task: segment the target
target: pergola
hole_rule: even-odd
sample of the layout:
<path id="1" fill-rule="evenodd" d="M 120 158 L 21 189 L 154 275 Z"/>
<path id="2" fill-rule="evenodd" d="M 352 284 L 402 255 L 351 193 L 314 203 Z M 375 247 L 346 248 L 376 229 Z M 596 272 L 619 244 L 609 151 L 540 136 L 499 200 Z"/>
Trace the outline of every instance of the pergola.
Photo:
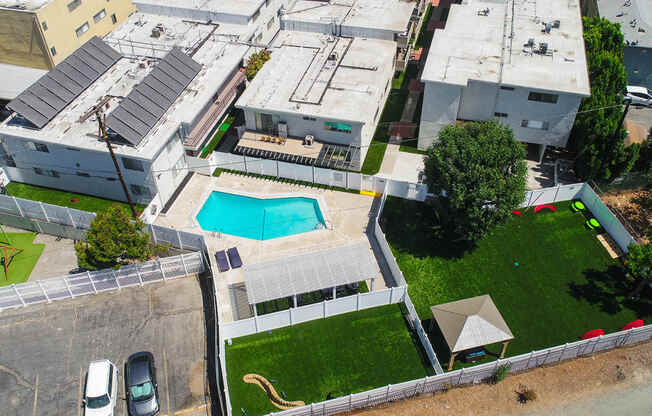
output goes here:
<path id="1" fill-rule="evenodd" d="M 484 295 L 443 304 L 431 307 L 432 314 L 440 329 L 449 347 L 451 354 L 448 370 L 452 369 L 455 357 L 461 352 L 491 344 L 503 342 L 503 347 L 499 358 L 503 358 L 510 340 L 515 338 L 489 295 Z"/>
<path id="2" fill-rule="evenodd" d="M 249 304 L 254 306 L 254 312 L 257 313 L 255 305 L 259 303 L 292 296 L 294 300 L 294 307 L 296 307 L 296 295 L 324 289 L 333 288 L 333 298 L 337 297 L 335 287 L 371 279 L 371 290 L 373 290 L 373 283 L 378 273 L 377 266 L 371 256 L 370 249 L 366 243 L 360 243 L 352 245 L 337 247 L 325 250 L 271 260 L 243 267 L 246 290 Z"/>

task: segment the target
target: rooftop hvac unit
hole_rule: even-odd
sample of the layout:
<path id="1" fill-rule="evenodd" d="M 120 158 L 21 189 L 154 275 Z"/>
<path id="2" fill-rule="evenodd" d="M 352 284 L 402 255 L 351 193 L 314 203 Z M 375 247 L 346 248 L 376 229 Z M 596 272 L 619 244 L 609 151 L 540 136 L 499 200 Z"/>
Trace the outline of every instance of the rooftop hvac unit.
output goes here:
<path id="1" fill-rule="evenodd" d="M 558 28 L 556 29 L 560 28 L 560 20 L 554 20 L 552 24 L 553 29 L 554 28 Z"/>
<path id="2" fill-rule="evenodd" d="M 535 43 L 535 39 L 533 38 L 529 38 L 527 44 L 525 46 L 532 48 L 534 47 Z"/>
<path id="3" fill-rule="evenodd" d="M 541 42 L 539 45 L 539 53 L 543 55 L 544 55 L 547 53 L 548 49 L 548 43 L 544 42 Z"/>
<path id="4" fill-rule="evenodd" d="M 334 61 L 336 61 L 338 60 L 338 56 L 337 52 L 333 52 L 329 55 L 328 60 Z"/>

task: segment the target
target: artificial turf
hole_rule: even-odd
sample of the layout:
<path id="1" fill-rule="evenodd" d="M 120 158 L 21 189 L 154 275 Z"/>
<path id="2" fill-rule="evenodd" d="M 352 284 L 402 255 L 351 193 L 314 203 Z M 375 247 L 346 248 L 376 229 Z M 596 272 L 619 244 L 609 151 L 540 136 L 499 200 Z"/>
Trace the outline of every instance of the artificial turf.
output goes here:
<path id="1" fill-rule="evenodd" d="M 652 303 L 649 296 L 636 301 L 627 297 L 632 285 L 627 284 L 619 262 L 612 259 L 596 238 L 596 232 L 585 229 L 583 214 L 570 212 L 569 202 L 555 204 L 558 211 L 533 214 L 533 208 L 523 209 L 523 217 L 513 216 L 505 225 L 499 226 L 469 249 L 455 244 L 449 239 L 438 239 L 435 234 L 437 222 L 433 207 L 426 204 L 389 197 L 383 211 L 382 226 L 399 265 L 407 281 L 409 294 L 425 327 L 429 327 L 431 317 L 430 306 L 484 294 L 490 295 L 515 337 L 506 354 L 515 355 L 575 341 L 588 330 L 600 328 L 608 332 L 617 331 L 633 319 L 644 319 L 647 323 L 652 317 Z M 436 326 L 430 337 L 441 362 L 448 362 L 449 352 Z M 489 352 L 499 353 L 501 344 L 488 347 Z"/>
<path id="2" fill-rule="evenodd" d="M 273 406 L 259 386 L 243 383 L 242 377 L 249 373 L 259 374 L 271 381 L 276 391 L 290 401 L 301 400 L 308 404 L 386 385 L 423 377 L 428 374 L 417 346 L 418 340 L 413 339 L 406 326 L 399 305 L 389 305 L 380 307 L 354 312 L 234 339 L 232 345 L 226 345 L 226 363 L 228 384 L 233 414 L 241 415 L 243 408 L 249 416 L 259 415 L 280 410 Z"/>
<path id="3" fill-rule="evenodd" d="M 27 281 L 45 246 L 44 244 L 34 244 L 32 243 L 36 235 L 35 233 L 2 233 L 0 236 L 0 244 L 16 248 L 23 249 L 23 251 L 15 255 L 8 265 L 8 280 L 6 280 L 3 267 L 0 267 L 0 286 L 22 283 Z M 0 256 L 4 256 L 3 250 L 0 250 Z M 8 250 L 7 254 L 8 258 L 10 253 Z"/>
<path id="4" fill-rule="evenodd" d="M 112 200 L 54 189 L 15 182 L 10 182 L 6 187 L 7 194 L 15 197 L 72 208 L 84 211 L 95 212 L 105 211 L 111 205 L 117 204 L 130 214 L 128 204 Z M 135 204 L 135 208 L 137 212 L 142 212 L 146 206 Z M 75 197 L 77 202 L 71 202 Z"/>

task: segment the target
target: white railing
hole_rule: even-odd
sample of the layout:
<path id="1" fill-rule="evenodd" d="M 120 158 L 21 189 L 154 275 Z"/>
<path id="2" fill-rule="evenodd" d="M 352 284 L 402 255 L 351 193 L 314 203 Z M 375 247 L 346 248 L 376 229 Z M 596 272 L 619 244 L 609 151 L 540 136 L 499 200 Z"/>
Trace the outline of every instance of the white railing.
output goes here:
<path id="1" fill-rule="evenodd" d="M 652 325 L 642 327 L 618 332 L 595 338 L 554 347 L 488 363 L 394 385 L 390 385 L 359 393 L 349 395 L 318 403 L 313 403 L 302 407 L 274 413 L 275 416 L 298 416 L 331 415 L 409 398 L 424 394 L 428 394 L 449 389 L 456 386 L 487 381 L 495 374 L 499 366 L 509 364 L 513 373 L 524 371 L 532 368 L 559 363 L 561 361 L 616 348 L 639 342 L 652 340 Z"/>
<path id="2" fill-rule="evenodd" d="M 375 176 L 303 165 L 267 159 L 262 159 L 222 152 L 213 152 L 208 159 L 198 159 L 196 163 L 189 164 L 189 169 L 197 173 L 208 175 L 217 168 L 277 178 L 282 178 L 309 183 L 354 190 L 381 193 L 386 189 L 389 195 L 422 201 L 426 199 L 427 189 L 426 185 L 388 179 Z"/>
<path id="3" fill-rule="evenodd" d="M 406 287 L 395 287 L 387 289 L 358 294 L 289 309 L 241 320 L 220 324 L 220 333 L 224 339 L 230 339 L 302 323 L 314 320 L 375 307 L 403 302 L 406 291 Z"/>
<path id="4" fill-rule="evenodd" d="M 116 270 L 110 269 L 92 271 L 52 278 L 27 282 L 4 287 L 0 287 L 0 310 L 11 308 L 22 307 L 40 303 L 66 299 L 113 290 L 120 290 L 126 287 L 135 286 L 198 274 L 205 270 L 201 252 L 194 252 L 126 266 Z"/>

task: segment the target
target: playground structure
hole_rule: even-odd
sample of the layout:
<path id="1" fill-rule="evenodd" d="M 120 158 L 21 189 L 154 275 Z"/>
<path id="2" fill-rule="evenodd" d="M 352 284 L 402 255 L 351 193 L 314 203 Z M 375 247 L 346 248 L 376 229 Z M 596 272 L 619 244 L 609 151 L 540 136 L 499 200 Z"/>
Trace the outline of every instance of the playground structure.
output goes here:
<path id="1" fill-rule="evenodd" d="M 306 405 L 303 401 L 288 401 L 279 396 L 272 384 L 264 377 L 260 375 L 251 373 L 243 376 L 243 381 L 246 383 L 258 385 L 267 395 L 273 405 L 282 410 L 286 410 Z"/>
<path id="2" fill-rule="evenodd" d="M 0 258 L 0 262 L 4 270 L 5 277 L 6 281 L 9 281 L 9 277 L 8 270 L 10 265 L 12 261 L 16 256 L 24 251 L 24 249 L 18 248 L 3 244 L 0 244 L 0 248 L 2 248 L 2 257 Z"/>

